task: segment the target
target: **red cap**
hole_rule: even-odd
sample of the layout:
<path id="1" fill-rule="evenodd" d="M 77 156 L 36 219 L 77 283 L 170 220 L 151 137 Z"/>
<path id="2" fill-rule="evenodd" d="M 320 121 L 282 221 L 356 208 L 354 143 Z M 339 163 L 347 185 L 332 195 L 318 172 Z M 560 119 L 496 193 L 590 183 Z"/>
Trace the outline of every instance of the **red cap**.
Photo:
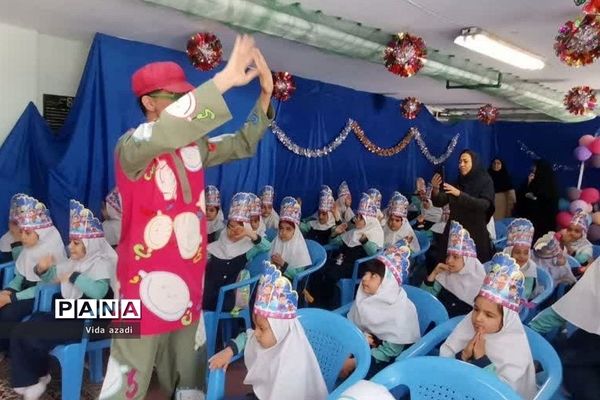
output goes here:
<path id="1" fill-rule="evenodd" d="M 187 81 L 183 70 L 178 64 L 168 61 L 166 62 L 156 62 L 148 64 L 142 67 L 135 72 L 132 77 L 132 89 L 134 93 L 138 98 L 146 94 L 159 90 L 163 90 L 174 93 L 186 93 L 196 88 Z"/>

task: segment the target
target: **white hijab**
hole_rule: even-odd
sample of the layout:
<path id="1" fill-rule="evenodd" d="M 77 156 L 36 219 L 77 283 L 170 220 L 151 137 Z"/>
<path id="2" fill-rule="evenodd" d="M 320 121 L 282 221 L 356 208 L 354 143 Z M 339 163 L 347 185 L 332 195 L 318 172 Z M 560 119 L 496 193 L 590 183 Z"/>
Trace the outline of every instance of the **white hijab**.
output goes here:
<path id="1" fill-rule="evenodd" d="M 341 218 L 343 222 L 349 222 L 356 216 L 351 208 L 352 207 L 347 207 L 345 203 L 345 198 L 341 197 L 336 200 L 336 202 Z"/>
<path id="2" fill-rule="evenodd" d="M 574 287 L 552 306 L 553 310 L 566 320 L 589 333 L 600 335 L 600 258 L 597 258 L 594 262 L 589 265 L 586 271 Z"/>
<path id="3" fill-rule="evenodd" d="M 530 254 L 529 258 L 527 262 L 524 266 L 520 267 L 520 271 L 524 274 L 525 277 L 533 278 L 537 279 L 537 266 L 536 262 L 531 258 L 533 250 L 531 248 L 530 250 Z M 509 255 L 511 255 L 513 247 L 514 246 L 509 246 L 504 249 L 503 252 Z"/>
<path id="4" fill-rule="evenodd" d="M 11 252 L 12 250 L 11 244 L 15 242 L 19 241 L 19 239 L 15 239 L 9 229 L 1 238 L 0 236 L 0 252 Z"/>
<path id="5" fill-rule="evenodd" d="M 326 400 L 328 393 L 317 359 L 301 325 L 297 318 L 289 319 L 283 319 L 267 318 L 277 342 L 273 347 L 266 349 L 259 344 L 254 335 L 254 331 L 249 331 L 244 357 L 245 364 L 248 371 L 243 384 L 251 385 L 256 396 L 261 400 Z"/>
<path id="6" fill-rule="evenodd" d="M 360 284 L 357 292 L 356 298 L 347 317 L 364 333 L 371 334 L 382 340 L 395 344 L 413 344 L 420 338 L 420 331 L 418 317 L 416 308 L 409 298 L 404 290 L 398 283 L 391 272 L 386 268 L 385 275 L 380 286 L 374 295 L 367 295 Z"/>
<path id="7" fill-rule="evenodd" d="M 208 234 L 210 234 L 221 231 L 225 228 L 224 217 L 224 215 L 220 207 L 217 215 L 214 220 L 210 221 L 207 221 L 207 230 Z"/>
<path id="8" fill-rule="evenodd" d="M 443 214 L 443 212 L 442 208 L 433 206 L 430 199 L 426 199 L 428 200 L 424 200 L 431 206 L 427 209 L 426 210 L 423 206 L 421 210 L 421 215 L 423 216 L 425 220 L 433 223 L 437 223 L 441 222 Z"/>
<path id="9" fill-rule="evenodd" d="M 571 243 L 569 247 L 575 252 L 575 256 L 585 255 L 590 260 L 593 256 L 593 247 L 591 242 L 587 238 L 584 234 L 581 238 Z"/>
<path id="10" fill-rule="evenodd" d="M 465 266 L 457 273 L 442 272 L 437 275 L 436 280 L 447 290 L 464 302 L 472 306 L 483 284 L 486 274 L 484 267 L 478 259 L 473 257 L 463 257 Z"/>
<path id="11" fill-rule="evenodd" d="M 49 227 L 35 230 L 39 237 L 37 244 L 31 247 L 24 246 L 19 256 L 16 261 L 16 270 L 30 282 L 38 282 L 42 279 L 35 273 L 34 269 L 37 263 L 45 256 L 50 255 L 54 257 L 54 260 L 57 265 L 67 259 L 63 242 L 59 232 L 53 225 Z"/>
<path id="12" fill-rule="evenodd" d="M 332 212 L 330 210 L 328 213 L 328 219 L 326 223 L 324 224 L 319 223 L 318 214 L 317 212 L 316 219 L 309 221 L 309 224 L 312 229 L 318 231 L 325 231 L 330 229 L 335 226 L 335 219 Z"/>
<path id="13" fill-rule="evenodd" d="M 337 400 L 395 400 L 394 396 L 382 385 L 370 381 L 362 380 L 356 383 L 346 390 Z"/>
<path id="14" fill-rule="evenodd" d="M 510 309 L 503 308 L 503 326 L 498 333 L 485 335 L 485 347 L 486 355 L 494 365 L 498 377 L 506 382 L 526 400 L 532 400 L 537 392 L 533 359 L 526 334 L 518 314 Z M 462 351 L 475 334 L 472 322 L 472 311 L 460 322 L 440 349 L 440 356 L 454 358 L 456 354 Z"/>
<path id="15" fill-rule="evenodd" d="M 278 213 L 273 209 L 270 214 L 267 218 L 261 217 L 266 227 L 266 229 L 278 229 L 279 221 L 280 219 Z"/>
<path id="16" fill-rule="evenodd" d="M 289 264 L 288 269 L 301 268 L 309 266 L 313 263 L 312 262 L 305 240 L 298 226 L 294 224 L 294 233 L 291 239 L 285 242 L 280 239 L 278 234 L 273 241 L 269 255 L 270 256 L 274 254 L 278 254 Z"/>
<path id="17" fill-rule="evenodd" d="M 106 240 L 111 246 L 115 246 L 119 244 L 121 233 L 121 220 L 122 216 L 120 212 L 110 205 L 111 204 L 106 203 L 107 213 L 110 219 L 103 221 L 102 225 Z"/>
<path id="18" fill-rule="evenodd" d="M 384 233 L 379 220 L 375 217 L 365 216 L 364 218 L 366 223 L 364 227 L 360 229 L 356 228 L 346 232 L 342 236 L 343 242 L 349 247 L 355 247 L 361 245 L 360 240 L 361 236 L 364 234 L 368 239 L 376 244 L 378 248 L 382 248 L 384 243 Z"/>
<path id="19" fill-rule="evenodd" d="M 115 297 L 117 294 L 115 285 L 116 281 L 116 274 L 117 254 L 110 245 L 104 238 L 92 238 L 90 239 L 82 239 L 86 252 L 85 256 L 80 260 L 76 260 L 68 259 L 57 265 L 57 274 L 73 272 L 77 272 L 86 276 L 95 281 L 105 279 L 109 280 Z M 83 296 L 83 292 L 76 286 L 70 282 L 65 283 L 61 283 L 61 294 L 64 299 L 78 299 Z"/>
<path id="20" fill-rule="evenodd" d="M 265 236 L 266 232 L 267 229 L 263 219 L 262 216 L 259 216 L 259 226 L 257 230 L 254 232 L 258 233 L 256 234 L 262 237 Z"/>
<path id="21" fill-rule="evenodd" d="M 408 237 L 412 238 L 409 246 L 412 252 L 416 252 L 420 251 L 420 245 L 417 238 L 415 233 L 407 219 L 403 217 L 403 222 L 400 228 L 396 232 L 390 229 L 387 222 L 383 228 L 384 236 L 384 248 L 395 244 L 399 241 Z"/>
<path id="22" fill-rule="evenodd" d="M 235 242 L 231 241 L 228 236 L 227 232 L 223 232 L 215 242 L 208 244 L 207 249 L 208 253 L 222 260 L 230 260 L 248 252 L 254 245 L 249 237 L 245 237 Z M 251 229 L 250 223 L 244 223 L 244 229 Z"/>

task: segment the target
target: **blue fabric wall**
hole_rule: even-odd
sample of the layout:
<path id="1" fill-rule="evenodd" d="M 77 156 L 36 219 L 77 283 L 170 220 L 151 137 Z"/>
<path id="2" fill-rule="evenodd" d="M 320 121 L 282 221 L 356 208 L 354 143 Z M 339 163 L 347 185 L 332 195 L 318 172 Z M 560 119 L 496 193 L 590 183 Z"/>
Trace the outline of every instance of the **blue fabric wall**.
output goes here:
<path id="1" fill-rule="evenodd" d="M 49 206 L 56 223 L 63 234 L 67 232 L 69 198 L 77 198 L 98 214 L 102 199 L 114 184 L 113 150 L 116 142 L 123 133 L 144 120 L 130 88 L 130 77 L 136 69 L 151 61 L 174 60 L 184 68 L 191 83 L 198 84 L 210 78 L 216 71 L 205 73 L 193 70 L 183 52 L 98 34 L 93 42 L 74 106 L 62 131 L 57 136 L 51 133 L 33 105 L 29 106 L 0 150 L 0 211 L 0 226 L 5 226 L 9 200 L 14 193 L 24 191 L 39 197 Z M 400 116 L 399 100 L 296 77 L 297 91 L 289 101 L 277 105 L 277 123 L 299 145 L 312 148 L 322 147 L 340 133 L 349 118 L 356 120 L 373 142 L 382 147 L 390 147 L 399 142 L 413 125 L 419 129 L 432 154 L 436 156 L 444 152 L 451 138 L 459 132 L 461 137 L 454 153 L 447 162 L 446 172 L 450 181 L 457 173 L 456 165 L 460 150 L 470 148 L 478 152 L 486 164 L 497 154 L 504 158 L 517 183 L 526 178 L 532 160 L 520 149 L 519 139 L 538 154 L 556 163 L 577 167 L 571 152 L 581 134 L 598 132 L 600 120 L 577 124 L 544 123 L 534 124 L 501 122 L 488 127 L 474 120 L 452 124 L 440 124 L 424 108 L 415 120 L 409 121 Z M 254 158 L 207 170 L 207 181 L 220 187 L 226 206 L 236 190 L 256 191 L 265 184 L 275 184 L 278 202 L 285 194 L 303 197 L 305 214 L 316 209 L 317 190 L 322 183 L 329 184 L 335 191 L 342 180 L 346 180 L 355 194 L 373 186 L 380 188 L 386 201 L 393 190 L 411 191 L 417 176 L 431 177 L 434 167 L 425 158 L 414 141 L 401 153 L 387 158 L 368 153 L 353 134 L 331 155 L 317 159 L 300 157 L 286 150 L 269 131 L 259 145 L 258 153 Z M 243 123 L 259 92 L 258 81 L 249 86 L 232 90 L 225 95 L 234 119 L 213 134 L 232 132 Z M 578 171 L 559 172 L 562 185 L 575 185 Z M 586 172 L 585 182 L 597 184 L 600 170 Z"/>

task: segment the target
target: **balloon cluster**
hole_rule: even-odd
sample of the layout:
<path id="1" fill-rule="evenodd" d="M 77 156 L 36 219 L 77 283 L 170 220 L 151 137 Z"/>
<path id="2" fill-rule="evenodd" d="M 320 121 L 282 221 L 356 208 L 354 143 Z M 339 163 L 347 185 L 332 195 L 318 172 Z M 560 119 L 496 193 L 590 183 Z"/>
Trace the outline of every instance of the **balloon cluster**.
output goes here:
<path id="1" fill-rule="evenodd" d="M 600 137 L 595 137 L 591 135 L 583 135 L 579 140 L 579 145 L 575 148 L 574 153 L 575 158 L 579 161 L 582 162 L 588 161 L 591 166 L 595 168 L 600 168 Z"/>

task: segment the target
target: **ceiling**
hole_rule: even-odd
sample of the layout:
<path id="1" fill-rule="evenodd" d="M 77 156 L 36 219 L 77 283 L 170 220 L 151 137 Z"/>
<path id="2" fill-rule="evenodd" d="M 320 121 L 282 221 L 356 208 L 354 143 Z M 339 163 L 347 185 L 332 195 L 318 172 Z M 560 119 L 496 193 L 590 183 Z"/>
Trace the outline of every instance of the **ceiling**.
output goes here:
<path id="1" fill-rule="evenodd" d="M 574 86 L 585 85 L 600 89 L 600 62 L 577 69 L 562 64 L 554 54 L 553 43 L 559 27 L 568 20 L 576 18 L 581 13 L 571 0 L 541 0 L 530 2 L 519 0 L 362 0 L 299 0 L 304 9 L 321 10 L 324 14 L 358 22 L 390 32 L 406 31 L 421 36 L 430 48 L 488 67 L 565 92 Z M 188 36 L 198 31 L 211 30 L 220 37 L 226 52 L 231 48 L 235 32 L 220 23 L 201 19 L 167 8 L 147 4 L 140 0 L 20 0 L 3 4 L 0 22 L 34 29 L 42 33 L 80 40 L 88 40 L 97 32 L 183 50 Z M 511 102 L 478 91 L 460 89 L 446 90 L 443 82 L 424 76 L 402 78 L 392 75 L 381 65 L 322 52 L 309 46 L 266 35 L 256 34 L 257 41 L 273 70 L 286 70 L 295 75 L 369 92 L 382 93 L 399 98 L 415 96 L 432 108 L 455 108 L 465 106 L 477 107 L 488 102 L 501 107 L 516 107 Z M 454 44 L 453 40 L 463 27 L 477 26 L 545 58 L 547 67 L 540 71 L 524 71 L 469 51 Z M 283 3 L 294 3 L 289 0 L 278 0 Z"/>

